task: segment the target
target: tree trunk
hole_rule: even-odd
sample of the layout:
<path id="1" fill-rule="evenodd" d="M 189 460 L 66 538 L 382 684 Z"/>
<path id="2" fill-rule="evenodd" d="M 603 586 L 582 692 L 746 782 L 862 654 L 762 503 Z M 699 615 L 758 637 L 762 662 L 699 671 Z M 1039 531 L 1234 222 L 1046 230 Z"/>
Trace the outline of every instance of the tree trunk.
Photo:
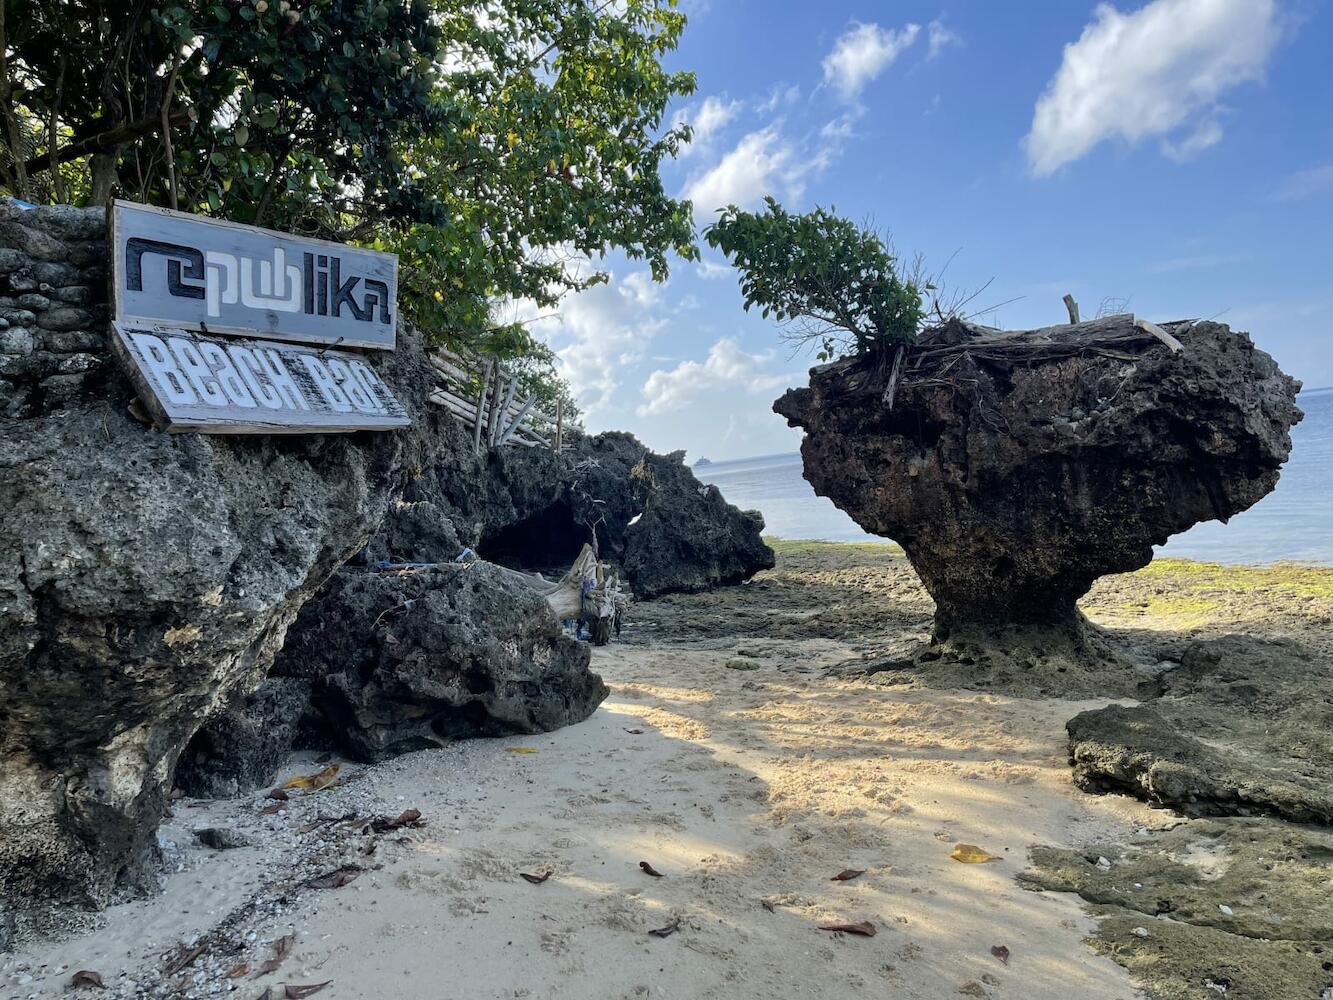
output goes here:
<path id="1" fill-rule="evenodd" d="M 91 188 L 89 205 L 104 206 L 110 203 L 113 188 L 118 179 L 117 168 L 120 152 L 120 147 L 110 152 L 94 154 L 91 160 Z"/>

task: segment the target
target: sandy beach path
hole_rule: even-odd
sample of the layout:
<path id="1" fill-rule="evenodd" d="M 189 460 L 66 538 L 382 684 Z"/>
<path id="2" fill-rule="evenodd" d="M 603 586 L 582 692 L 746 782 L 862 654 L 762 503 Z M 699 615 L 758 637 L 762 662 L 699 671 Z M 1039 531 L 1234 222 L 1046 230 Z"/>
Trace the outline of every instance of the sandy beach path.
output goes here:
<path id="1" fill-rule="evenodd" d="M 613 693 L 590 721 L 539 737 L 472 741 L 367 768 L 346 764 L 347 787 L 318 793 L 273 816 L 258 817 L 259 797 L 198 805 L 180 802 L 165 836 L 188 842 L 190 827 L 224 824 L 250 834 L 258 846 L 221 853 L 190 845 L 161 897 L 112 909 L 103 930 L 20 957 L 30 981 L 19 989 L 11 967 L 9 996 L 55 995 L 75 968 L 95 967 L 113 989 L 157 980 L 166 945 L 206 932 L 220 919 L 249 950 L 203 957 L 176 977 L 190 995 L 260 996 L 270 984 L 327 982 L 322 998 L 603 998 L 990 997 L 1017 1000 L 1128 1000 L 1136 994 L 1124 971 L 1081 943 L 1092 924 L 1071 897 L 1023 891 L 1014 881 L 1032 844 L 1079 845 L 1162 820 L 1132 800 L 1078 794 L 1068 779 L 1063 722 L 1090 702 L 1016 700 L 991 694 L 908 689 L 828 676 L 822 668 L 849 655 L 832 640 L 766 640 L 739 663 L 726 650 L 617 644 L 594 655 Z M 337 890 L 273 893 L 302 872 L 346 861 L 320 833 L 296 833 L 317 810 L 336 815 L 349 806 L 360 814 L 419 808 L 430 824 L 383 839 L 372 869 Z M 292 928 L 296 946 L 278 973 L 223 981 L 215 972 L 246 960 L 256 969 L 274 940 Z M 948 856 L 958 840 L 982 846 L 1001 860 L 963 865 Z M 821 923 L 872 922 L 873 938 L 820 931 Z M 830 881 L 842 869 L 866 870 L 850 881 Z M 293 760 L 290 774 L 312 769 L 307 755 Z M 993 944 L 1010 949 L 1007 966 L 991 954 Z M 535 886 L 519 876 L 547 872 L 551 878 Z M 643 860 L 665 876 L 656 879 L 639 869 Z M 648 931 L 672 926 L 664 939 Z"/>

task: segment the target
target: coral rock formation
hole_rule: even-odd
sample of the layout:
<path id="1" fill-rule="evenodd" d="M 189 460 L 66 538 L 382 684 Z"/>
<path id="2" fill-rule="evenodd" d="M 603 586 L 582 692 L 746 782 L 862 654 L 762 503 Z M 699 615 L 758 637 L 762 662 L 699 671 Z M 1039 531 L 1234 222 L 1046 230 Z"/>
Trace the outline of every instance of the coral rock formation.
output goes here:
<path id="1" fill-rule="evenodd" d="M 127 412 L 132 390 L 110 358 L 106 341 L 105 216 L 101 210 L 0 208 L 0 310 L 5 322 L 0 388 L 5 413 L 0 441 L 0 712 L 0 896 L 48 905 L 105 906 L 117 887 L 142 881 L 178 754 L 208 713 L 261 682 L 298 609 L 379 525 L 397 483 L 405 435 L 373 434 L 287 439 L 165 435 L 140 424 Z M 371 359 L 406 405 L 421 412 L 426 382 L 420 348 Z"/>
<path id="2" fill-rule="evenodd" d="M 1173 323 L 1164 338 L 1128 316 L 1035 331 L 1001 332 L 953 321 L 929 333 L 908 353 L 897 382 L 884 358 L 848 359 L 811 370 L 810 387 L 791 390 L 773 404 L 776 411 L 807 432 L 802 447 L 806 479 L 868 531 L 900 542 L 936 603 L 936 638 L 991 632 L 1012 624 L 1082 631 L 1076 602 L 1099 576 L 1144 567 L 1152 558 L 1152 546 L 1200 521 L 1229 518 L 1271 492 L 1290 449 L 1289 429 L 1301 416 L 1293 401 L 1299 386 L 1244 334 L 1212 322 Z M 1172 351 L 1172 333 L 1184 348 Z"/>
<path id="3" fill-rule="evenodd" d="M 590 647 L 565 636 L 545 600 L 494 564 L 441 564 L 406 572 L 339 571 L 322 594 L 304 607 L 276 666 L 276 673 L 306 678 L 314 685 L 313 702 L 327 724 L 328 737 L 353 756 L 368 761 L 447 743 L 456 737 L 549 731 L 585 719 L 609 693 L 598 675 L 588 670 Z"/>
<path id="4" fill-rule="evenodd" d="M 1189 815 L 1268 814 L 1296 822 L 1333 823 L 1333 792 L 1328 781 L 1333 769 L 1333 749 L 1326 736 L 1333 728 L 1333 666 L 1290 643 L 1264 642 L 1233 636 L 1193 643 L 1182 654 L 1180 666 L 1162 676 L 1163 696 L 1149 704 L 1132 707 L 1114 705 L 1076 715 L 1067 725 L 1075 783 L 1086 790 L 1124 792 Z"/>

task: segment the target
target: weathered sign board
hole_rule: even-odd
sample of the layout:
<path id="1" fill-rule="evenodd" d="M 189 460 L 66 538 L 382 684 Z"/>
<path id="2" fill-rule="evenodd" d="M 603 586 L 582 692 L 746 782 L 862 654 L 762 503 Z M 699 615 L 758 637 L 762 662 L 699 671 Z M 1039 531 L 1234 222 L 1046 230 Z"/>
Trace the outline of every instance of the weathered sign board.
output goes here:
<path id="1" fill-rule="evenodd" d="M 114 346 L 154 421 L 162 430 L 236 434 L 348 432 L 406 427 L 412 421 L 366 359 L 330 347 L 394 350 L 396 338 L 397 257 L 391 255 L 117 200 L 110 209 L 113 258 Z"/>
<path id="2" fill-rule="evenodd" d="M 411 425 L 410 417 L 365 359 L 354 354 L 271 341 L 213 337 L 187 331 L 140 327 L 114 321 L 113 345 L 125 364 L 138 393 L 158 427 L 173 432 L 195 431 L 232 434 L 317 433 L 394 429 Z"/>
<path id="3" fill-rule="evenodd" d="M 117 200 L 111 208 L 115 319 L 125 323 L 349 347 L 390 350 L 395 346 L 397 258 L 393 255 Z"/>

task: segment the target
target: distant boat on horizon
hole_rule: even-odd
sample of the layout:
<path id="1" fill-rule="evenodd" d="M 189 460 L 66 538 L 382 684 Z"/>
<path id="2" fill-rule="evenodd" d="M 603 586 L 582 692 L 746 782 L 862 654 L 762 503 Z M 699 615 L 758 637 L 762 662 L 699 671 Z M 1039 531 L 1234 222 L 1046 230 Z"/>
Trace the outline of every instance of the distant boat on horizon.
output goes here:
<path id="1" fill-rule="evenodd" d="M 712 461 L 706 457 L 701 457 L 692 465 L 696 468 L 712 465 Z"/>

